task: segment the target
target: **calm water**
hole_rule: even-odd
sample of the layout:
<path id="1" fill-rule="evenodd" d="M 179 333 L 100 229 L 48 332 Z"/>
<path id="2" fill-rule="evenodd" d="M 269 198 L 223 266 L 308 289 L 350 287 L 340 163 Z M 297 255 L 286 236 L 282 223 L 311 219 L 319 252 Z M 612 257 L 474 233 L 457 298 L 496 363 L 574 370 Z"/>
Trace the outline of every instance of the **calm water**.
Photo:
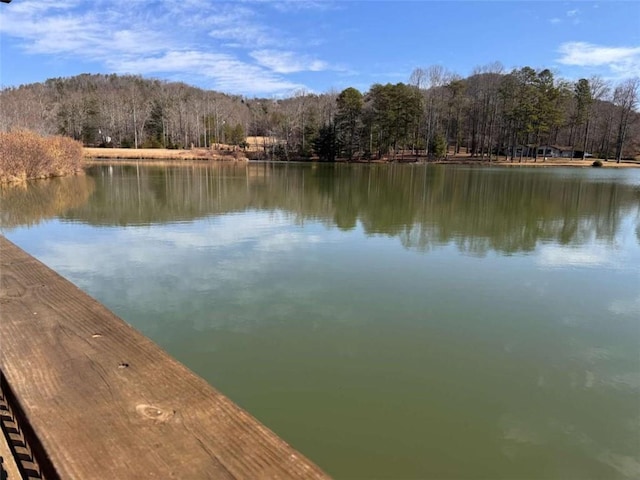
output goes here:
<path id="1" fill-rule="evenodd" d="M 640 477 L 640 170 L 443 168 L 408 165 L 267 165 L 164 168 L 115 165 L 93 168 L 86 177 L 37 182 L 26 189 L 0 189 L 3 234 L 91 294 L 214 385 L 337 478 L 627 479 Z"/>

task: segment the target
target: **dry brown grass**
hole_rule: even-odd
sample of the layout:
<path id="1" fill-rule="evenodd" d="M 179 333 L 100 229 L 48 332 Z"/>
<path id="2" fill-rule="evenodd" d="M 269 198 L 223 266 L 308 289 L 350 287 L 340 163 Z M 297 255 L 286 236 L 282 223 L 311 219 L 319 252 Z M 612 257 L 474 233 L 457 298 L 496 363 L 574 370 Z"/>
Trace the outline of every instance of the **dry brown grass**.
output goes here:
<path id="1" fill-rule="evenodd" d="M 252 152 L 263 151 L 265 147 L 269 147 L 273 145 L 278 143 L 275 138 L 271 137 L 261 136 L 249 136 L 245 138 L 248 146 L 247 150 Z"/>
<path id="2" fill-rule="evenodd" d="M 102 148 L 84 147 L 84 157 L 90 159 L 139 159 L 168 160 L 220 160 L 225 161 L 246 160 L 244 153 L 239 149 L 231 147 L 227 147 L 215 150 L 202 148 L 196 148 L 188 150 L 166 149 L 138 149 L 116 148 Z"/>
<path id="3" fill-rule="evenodd" d="M 557 158 L 549 158 L 545 161 L 540 159 L 534 162 L 534 160 L 529 158 L 525 159 L 521 162 L 516 159 L 512 162 L 509 160 L 504 160 L 504 157 L 500 157 L 500 159 L 491 163 L 503 166 L 507 166 L 548 167 L 591 167 L 593 163 L 596 159 L 592 158 L 583 160 L 581 159 Z M 606 161 L 602 160 L 602 167 L 611 168 L 635 168 L 640 167 L 640 163 L 625 161 L 618 163 L 613 160 Z"/>
<path id="4" fill-rule="evenodd" d="M 245 161 L 252 152 L 261 152 L 265 145 L 269 146 L 273 144 L 273 139 L 268 137 L 247 137 L 248 146 L 247 153 L 236 147 L 221 145 L 221 149 L 214 149 L 196 148 L 187 150 L 165 149 L 137 149 L 84 147 L 84 156 L 88 161 L 103 159 L 136 160 L 154 161 L 156 165 L 169 165 L 177 160 L 185 162 L 206 160 L 211 161 Z M 532 158 L 515 159 L 513 163 L 501 156 L 489 163 L 488 158 L 481 159 L 467 154 L 455 155 L 450 154 L 446 160 L 437 161 L 437 163 L 467 164 L 482 165 L 489 164 L 509 166 L 524 166 L 549 167 L 557 166 L 590 167 L 594 158 L 585 160 L 561 158 L 548 158 L 545 163 L 541 158 L 535 163 Z M 627 161 L 617 164 L 611 160 L 603 163 L 603 167 L 613 168 L 634 167 L 640 167 L 640 163 Z M 406 151 L 403 162 L 412 162 L 416 160 L 415 156 Z M 381 159 L 372 160 L 373 163 L 383 163 L 392 161 L 392 157 L 388 156 Z M 420 161 L 426 161 L 425 157 L 421 156 Z M 400 161 L 400 157 L 396 154 L 396 161 Z M 364 159 L 361 163 L 367 163 Z"/>
<path id="5" fill-rule="evenodd" d="M 541 158 L 536 159 L 524 157 L 522 159 L 516 158 L 512 161 L 504 156 L 494 157 L 491 162 L 489 161 L 488 157 L 482 158 L 475 157 L 465 154 L 454 155 L 450 154 L 446 160 L 440 160 L 436 163 L 471 164 L 486 165 L 490 163 L 496 165 L 505 166 L 550 167 L 591 167 L 596 158 L 582 159 L 549 157 L 545 160 Z M 636 168 L 640 167 L 640 163 L 629 160 L 618 163 L 614 160 L 605 161 L 601 159 L 602 163 L 602 167 L 611 168 Z"/>
<path id="6" fill-rule="evenodd" d="M 69 175 L 82 171 L 82 144 L 67 137 L 58 136 L 50 137 L 42 137 L 32 132 L 24 130 L 5 133 L 0 132 L 0 183 L 20 182 L 30 179 Z"/>

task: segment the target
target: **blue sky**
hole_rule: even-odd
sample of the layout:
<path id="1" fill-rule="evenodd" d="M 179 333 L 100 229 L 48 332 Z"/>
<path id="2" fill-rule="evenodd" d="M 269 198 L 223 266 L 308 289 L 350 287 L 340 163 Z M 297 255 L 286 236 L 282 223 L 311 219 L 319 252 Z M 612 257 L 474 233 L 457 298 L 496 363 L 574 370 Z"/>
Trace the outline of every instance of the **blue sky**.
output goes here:
<path id="1" fill-rule="evenodd" d="M 365 91 L 374 83 L 407 82 L 413 69 L 437 64 L 464 77 L 472 73 L 475 67 L 498 61 L 508 70 L 524 66 L 551 68 L 557 75 L 570 80 L 597 75 L 613 81 L 640 75 L 640 2 L 578 1 L 356 1 L 336 0 L 242 1 L 169 0 L 161 1 L 133 0 L 14 0 L 9 4 L 0 4 L 0 84 L 5 87 L 86 73 L 128 73 L 169 80 L 178 80 L 204 88 L 251 96 L 283 96 L 302 89 L 319 93 L 353 86 Z"/>

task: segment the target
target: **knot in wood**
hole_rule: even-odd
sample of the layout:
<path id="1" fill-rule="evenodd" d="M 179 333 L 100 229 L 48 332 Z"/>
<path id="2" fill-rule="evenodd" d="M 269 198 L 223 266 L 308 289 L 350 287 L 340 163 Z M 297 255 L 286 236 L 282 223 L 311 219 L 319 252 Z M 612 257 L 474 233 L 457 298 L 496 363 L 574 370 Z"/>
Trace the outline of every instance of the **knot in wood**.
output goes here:
<path id="1" fill-rule="evenodd" d="M 141 417 L 159 422 L 166 422 L 171 419 L 174 415 L 175 411 L 168 411 L 152 405 L 144 404 L 140 404 L 136 406 L 136 411 Z"/>

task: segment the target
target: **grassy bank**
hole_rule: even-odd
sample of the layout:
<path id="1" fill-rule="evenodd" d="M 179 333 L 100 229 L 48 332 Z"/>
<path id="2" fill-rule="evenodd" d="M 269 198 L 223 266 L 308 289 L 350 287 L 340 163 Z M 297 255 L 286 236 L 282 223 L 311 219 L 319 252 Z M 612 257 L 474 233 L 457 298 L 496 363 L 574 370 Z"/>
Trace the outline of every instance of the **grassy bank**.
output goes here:
<path id="1" fill-rule="evenodd" d="M 230 146 L 226 148 L 216 149 L 195 148 L 187 150 L 173 149 L 143 149 L 115 148 L 104 148 L 84 147 L 84 157 L 88 159 L 133 159 L 140 160 L 144 159 L 157 160 L 202 160 L 227 161 L 246 160 L 246 157 L 241 150 L 234 150 Z"/>
<path id="2" fill-rule="evenodd" d="M 134 161 L 144 160 L 146 164 L 163 165 L 172 165 L 177 160 L 184 162 L 189 161 L 246 161 L 249 154 L 263 151 L 263 147 L 256 142 L 262 137 L 248 137 L 250 141 L 246 152 L 232 147 L 223 145 L 217 149 L 196 148 L 187 150 L 173 149 L 139 149 L 117 148 L 102 148 L 84 147 L 84 160 L 90 163 L 106 159 L 126 161 Z M 467 154 L 455 155 L 451 152 L 447 159 L 438 160 L 428 159 L 425 155 L 416 156 L 407 152 L 404 156 L 396 155 L 395 159 L 389 155 L 369 161 L 365 160 L 352 161 L 355 163 L 388 163 L 393 162 L 404 163 L 423 162 L 448 164 L 519 166 L 552 167 L 590 167 L 595 159 L 546 158 L 548 160 L 528 158 L 516 159 L 512 162 L 502 156 L 493 159 L 473 157 Z M 602 162 L 603 167 L 611 168 L 640 167 L 640 161 L 625 161 L 618 164 L 614 161 Z M 346 159 L 337 159 L 337 163 L 345 163 Z M 299 161 L 310 161 L 310 159 L 299 159 Z"/>
<path id="3" fill-rule="evenodd" d="M 63 136 L 42 137 L 32 132 L 26 131 L 15 131 L 6 133 L 0 133 L 0 183 L 20 182 L 29 179 L 44 178 L 76 174 L 82 171 L 82 161 L 83 151 L 81 143 Z"/>
<path id="4" fill-rule="evenodd" d="M 546 160 L 540 159 L 535 160 L 531 158 L 515 159 L 512 161 L 501 156 L 497 159 L 490 161 L 486 158 L 482 159 L 465 155 L 451 156 L 446 160 L 440 160 L 436 163 L 447 164 L 494 165 L 513 167 L 523 166 L 530 167 L 591 167 L 596 158 L 585 159 L 559 158 L 547 158 Z M 611 168 L 636 168 L 640 167 L 640 162 L 631 160 L 621 162 L 617 163 L 613 160 L 605 161 L 601 159 L 602 167 Z"/>

